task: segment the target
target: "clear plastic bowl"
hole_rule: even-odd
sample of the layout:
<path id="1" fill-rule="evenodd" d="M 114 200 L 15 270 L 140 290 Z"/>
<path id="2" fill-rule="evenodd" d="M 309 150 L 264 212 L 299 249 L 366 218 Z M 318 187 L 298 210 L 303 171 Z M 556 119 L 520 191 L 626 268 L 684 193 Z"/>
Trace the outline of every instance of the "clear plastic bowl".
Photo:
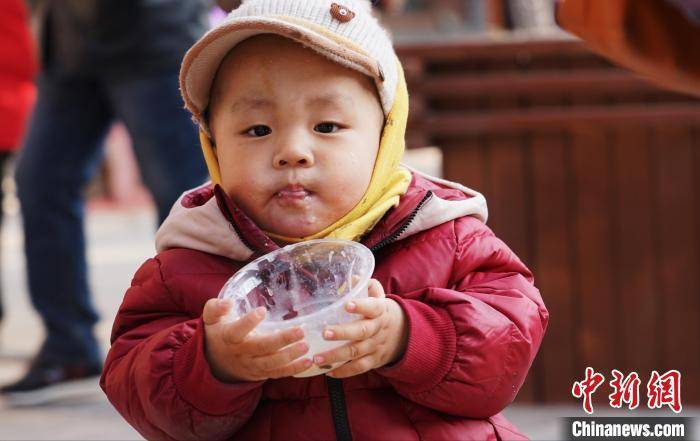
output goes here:
<path id="1" fill-rule="evenodd" d="M 222 288 L 218 298 L 232 299 L 234 303 L 229 314 L 240 317 L 263 305 L 267 310 L 266 318 L 254 329 L 256 333 L 267 334 L 298 326 L 303 330 L 309 350 L 307 357 L 344 345 L 347 341 L 327 341 L 321 336 L 325 327 L 357 320 L 360 316 L 346 312 L 344 305 L 351 300 L 368 297 L 368 282 L 374 270 L 374 256 L 368 248 L 356 242 L 334 239 L 318 239 L 290 245 L 258 258 L 241 269 Z M 321 374 L 336 368 L 337 364 L 326 366 L 313 366 L 295 377 L 307 377 Z"/>

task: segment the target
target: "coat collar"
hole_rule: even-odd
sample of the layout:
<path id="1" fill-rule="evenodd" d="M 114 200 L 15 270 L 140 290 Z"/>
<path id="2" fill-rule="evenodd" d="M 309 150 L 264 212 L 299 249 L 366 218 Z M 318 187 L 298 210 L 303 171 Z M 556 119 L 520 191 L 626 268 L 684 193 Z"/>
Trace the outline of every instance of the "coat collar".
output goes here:
<path id="1" fill-rule="evenodd" d="M 156 234 L 156 250 L 161 252 L 171 248 L 188 248 L 226 257 L 239 261 L 247 261 L 280 248 L 233 201 L 220 187 L 207 184 L 187 192 L 176 202 L 169 215 Z M 400 240 L 461 216 L 474 216 L 486 223 L 487 211 L 485 198 L 480 193 L 456 183 L 429 176 L 404 165 L 412 171 L 412 179 L 408 191 L 401 197 L 398 207 L 391 208 L 361 242 L 370 249 L 388 241 Z"/>

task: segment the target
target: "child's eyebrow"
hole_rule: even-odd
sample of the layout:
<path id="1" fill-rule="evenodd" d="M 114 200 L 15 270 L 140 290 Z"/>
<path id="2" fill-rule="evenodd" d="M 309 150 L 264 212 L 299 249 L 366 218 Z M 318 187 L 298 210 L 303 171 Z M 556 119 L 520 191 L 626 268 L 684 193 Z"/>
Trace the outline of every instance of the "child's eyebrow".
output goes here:
<path id="1" fill-rule="evenodd" d="M 346 95 L 338 93 L 328 93 L 312 97 L 307 100 L 307 106 L 311 107 L 318 106 L 343 106 L 354 107 L 354 100 L 350 97 Z"/>
<path id="2" fill-rule="evenodd" d="M 244 97 L 236 100 L 230 107 L 230 111 L 234 113 L 246 110 L 252 110 L 266 108 L 273 106 L 273 101 L 264 98 L 254 97 Z"/>
<path id="3" fill-rule="evenodd" d="M 355 102 L 352 97 L 342 94 L 332 92 L 310 97 L 306 101 L 307 107 L 354 107 Z M 248 96 L 239 98 L 233 102 L 230 108 L 230 112 L 234 113 L 252 110 L 266 109 L 275 106 L 274 102 L 268 99 L 254 96 Z"/>

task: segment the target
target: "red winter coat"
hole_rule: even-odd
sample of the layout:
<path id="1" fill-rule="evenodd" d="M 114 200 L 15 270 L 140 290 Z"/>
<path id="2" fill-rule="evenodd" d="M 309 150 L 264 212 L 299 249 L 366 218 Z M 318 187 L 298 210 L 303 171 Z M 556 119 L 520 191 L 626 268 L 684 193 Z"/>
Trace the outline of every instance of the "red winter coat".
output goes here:
<path id="1" fill-rule="evenodd" d="M 17 148 L 24 132 L 26 121 L 34 102 L 35 94 L 35 88 L 33 80 L 36 69 L 33 46 L 28 27 L 28 16 L 23 0 L 4 0 L 0 9 L 0 151 L 13 150 Z"/>
<path id="2" fill-rule="evenodd" d="M 203 306 L 247 260 L 277 247 L 222 192 L 204 188 L 183 197 L 157 235 L 158 256 L 145 262 L 135 276 L 121 306 L 113 328 L 112 343 L 100 384 L 121 415 L 146 438 L 266 440 L 306 440 L 351 439 L 414 440 L 520 439 L 524 438 L 499 412 L 512 402 L 521 386 L 541 342 L 549 317 L 529 270 L 485 225 L 486 207 L 483 196 L 457 184 L 415 174 L 411 184 L 397 208 L 390 210 L 363 241 L 377 257 L 374 277 L 380 281 L 388 295 L 399 303 L 408 317 L 409 335 L 406 353 L 397 364 L 343 380 L 323 376 L 225 384 L 213 377 L 204 355 L 204 334 L 201 316 Z"/>

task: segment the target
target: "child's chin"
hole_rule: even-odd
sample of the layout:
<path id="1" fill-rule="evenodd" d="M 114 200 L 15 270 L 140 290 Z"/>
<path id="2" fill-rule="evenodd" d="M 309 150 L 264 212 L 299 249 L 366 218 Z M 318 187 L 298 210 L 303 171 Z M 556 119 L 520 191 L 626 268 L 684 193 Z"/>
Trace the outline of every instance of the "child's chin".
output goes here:
<path id="1" fill-rule="evenodd" d="M 310 225 L 302 225 L 301 221 L 294 223 L 285 223 L 281 225 L 276 225 L 273 231 L 274 232 L 279 235 L 289 237 L 303 237 L 310 236 L 322 230 L 323 229 L 312 224 Z"/>

